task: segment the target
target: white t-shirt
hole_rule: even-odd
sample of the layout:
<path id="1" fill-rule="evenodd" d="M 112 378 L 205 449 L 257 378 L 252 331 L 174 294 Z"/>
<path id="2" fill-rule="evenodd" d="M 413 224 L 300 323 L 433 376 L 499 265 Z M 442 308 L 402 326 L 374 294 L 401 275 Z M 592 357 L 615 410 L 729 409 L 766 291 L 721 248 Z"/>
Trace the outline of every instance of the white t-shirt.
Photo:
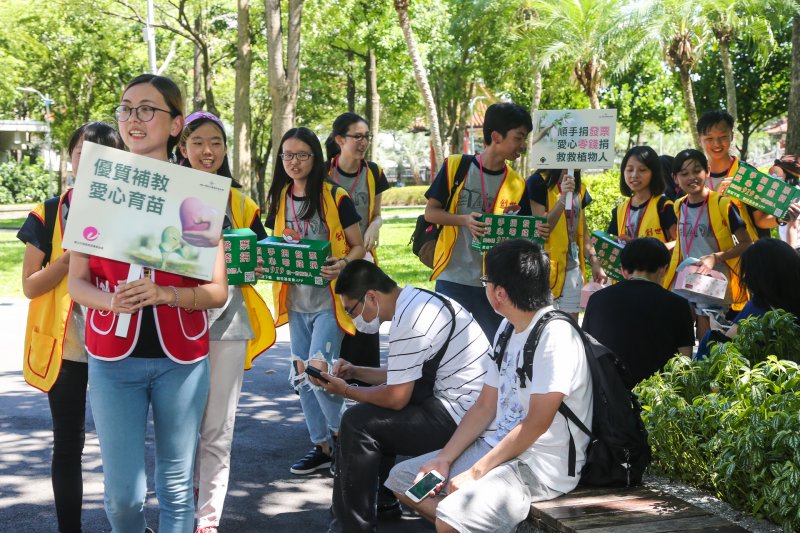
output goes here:
<path id="1" fill-rule="evenodd" d="M 452 315 L 440 299 L 428 293 L 408 285 L 402 289 L 397 301 L 389 333 L 389 343 L 387 385 L 393 385 L 413 382 L 421 377 L 424 363 L 435 356 L 450 334 Z M 457 424 L 478 398 L 488 366 L 493 364 L 490 358 L 491 348 L 479 325 L 466 310 L 455 301 L 450 301 L 456 313 L 456 325 L 447 349 L 439 365 L 434 386 L 434 396 L 440 399 Z"/>
<path id="2" fill-rule="evenodd" d="M 568 322 L 561 320 L 552 321 L 544 329 L 534 353 L 532 379 L 526 381 L 526 387 L 521 387 L 517 369 L 523 366 L 523 347 L 535 325 L 545 313 L 553 309 L 550 305 L 538 311 L 527 328 L 522 333 L 513 333 L 507 345 L 500 371 L 494 363 L 490 366 L 486 378 L 486 384 L 498 388 L 498 399 L 495 432 L 484 435 L 487 443 L 494 447 L 517 425 L 527 416 L 530 403 L 531 395 L 559 392 L 565 395 L 564 402 L 590 430 L 592 419 L 592 383 L 584 348 L 579 334 Z M 519 458 L 527 463 L 539 479 L 550 488 L 566 493 L 576 486 L 580 477 L 579 473 L 585 462 L 585 451 L 590 438 L 573 424 L 568 425 L 565 417 L 557 412 L 551 425 Z M 569 477 L 568 470 L 569 430 L 574 438 L 576 450 L 576 477 Z M 495 344 L 507 323 L 505 319 L 498 329 Z"/>

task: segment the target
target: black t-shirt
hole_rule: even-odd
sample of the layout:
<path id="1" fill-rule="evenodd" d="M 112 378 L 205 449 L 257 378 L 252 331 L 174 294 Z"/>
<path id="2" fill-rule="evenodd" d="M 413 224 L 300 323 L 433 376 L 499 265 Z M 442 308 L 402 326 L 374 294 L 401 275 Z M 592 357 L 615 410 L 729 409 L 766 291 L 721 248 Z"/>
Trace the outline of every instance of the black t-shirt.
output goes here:
<path id="1" fill-rule="evenodd" d="M 527 183 L 527 187 L 528 195 L 532 201 L 544 206 L 547 207 L 547 188 L 545 179 L 543 175 L 537 172 L 528 178 Z M 581 208 L 584 209 L 592 203 L 592 198 L 587 188 L 581 204 Z M 579 191 L 576 187 L 575 195 L 579 193 Z"/>
<path id="2" fill-rule="evenodd" d="M 694 345 L 694 322 L 688 301 L 684 298 L 665 289 L 653 282 L 635 279 L 630 279 L 601 290 L 592 295 L 585 311 L 582 328 L 614 352 L 627 366 L 634 381 L 639 382 L 659 370 L 681 347 Z"/>
<path id="3" fill-rule="evenodd" d="M 338 216 L 343 229 L 346 229 L 352 225 L 357 223 L 362 219 L 357 212 L 354 204 L 352 200 L 349 196 L 345 196 L 339 203 L 338 208 Z M 268 216 L 264 222 L 264 226 L 272 231 L 275 226 L 275 216 Z M 297 197 L 293 195 L 294 202 L 301 202 L 305 201 L 305 197 Z M 335 197 L 336 195 L 336 189 L 340 187 L 334 183 L 331 193 Z M 324 220 L 324 218 L 320 212 L 319 216 Z"/>
<path id="4" fill-rule="evenodd" d="M 664 196 L 658 197 L 657 207 L 660 225 L 664 236 L 669 242 L 669 230 L 673 225 L 677 224 L 677 218 L 672 204 L 668 204 L 668 199 Z M 611 219 L 606 232 L 611 235 L 618 235 L 617 207 L 611 209 Z M 644 209 L 649 204 L 649 200 L 640 206 L 633 206 L 631 203 L 631 211 L 634 212 Z M 643 212 L 640 217 L 644 214 Z"/>

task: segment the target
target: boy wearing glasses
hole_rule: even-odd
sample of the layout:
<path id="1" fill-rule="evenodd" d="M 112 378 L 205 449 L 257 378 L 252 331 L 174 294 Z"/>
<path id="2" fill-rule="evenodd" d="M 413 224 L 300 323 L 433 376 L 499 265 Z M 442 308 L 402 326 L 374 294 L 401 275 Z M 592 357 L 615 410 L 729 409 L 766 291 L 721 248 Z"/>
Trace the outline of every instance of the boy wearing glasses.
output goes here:
<path id="1" fill-rule="evenodd" d="M 377 518 L 377 483 L 385 479 L 396 455 L 415 456 L 441 447 L 448 441 L 460 420 L 477 398 L 490 360 L 490 346 L 479 325 L 462 306 L 437 294 L 410 286 L 400 287 L 376 265 L 364 260 L 354 260 L 340 272 L 335 290 L 358 330 L 367 333 L 377 332 L 382 322 L 390 321 L 387 368 L 356 367 L 340 357 L 331 373 L 321 373 L 328 383 L 321 383 L 326 392 L 360 402 L 347 410 L 342 418 L 339 435 L 333 496 L 334 519 L 330 531 L 374 531 Z M 382 510 L 394 509 L 399 516 L 399 503 L 388 493 L 390 500 L 382 502 Z M 372 387 L 357 387 L 346 382 L 353 379 L 372 384 Z"/>
<path id="2" fill-rule="evenodd" d="M 550 262 L 540 245 L 529 241 L 518 239 L 503 242 L 489 251 L 486 257 L 486 296 L 493 309 L 505 318 L 498 330 L 493 358 L 478 399 L 464 416 L 452 437 L 442 449 L 398 464 L 385 484 L 407 505 L 435 524 L 438 532 L 465 531 L 511 532 L 527 517 L 531 502 L 552 499 L 575 488 L 580 476 L 569 476 L 570 432 L 575 445 L 575 472 L 581 472 L 589 439 L 581 430 L 571 430 L 564 416 L 556 413 L 563 401 L 587 427 L 592 428 L 592 385 L 583 344 L 578 331 L 565 320 L 553 320 L 545 324 L 535 345 L 532 368 L 523 372 L 525 344 L 542 317 L 553 309 L 549 278 Z M 413 503 L 405 494 L 406 490 L 431 470 L 437 470 L 445 479 L 440 493 Z"/>

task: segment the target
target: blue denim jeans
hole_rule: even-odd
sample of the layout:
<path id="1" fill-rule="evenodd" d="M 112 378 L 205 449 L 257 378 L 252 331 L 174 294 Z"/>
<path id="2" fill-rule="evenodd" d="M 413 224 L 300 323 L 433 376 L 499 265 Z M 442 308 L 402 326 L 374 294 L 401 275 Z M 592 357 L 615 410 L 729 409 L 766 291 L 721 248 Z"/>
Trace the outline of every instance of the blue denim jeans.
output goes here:
<path id="1" fill-rule="evenodd" d="M 333 309 L 312 313 L 304 313 L 289 311 L 290 343 L 293 357 L 301 359 L 307 363 L 309 359 L 322 357 L 328 364 L 330 369 L 334 361 L 338 358 L 344 333 L 338 326 Z M 338 433 L 342 415 L 344 411 L 344 400 L 341 396 L 329 394 L 322 389 L 312 385 L 307 379 L 299 385 L 299 393 L 301 404 L 312 443 L 319 444 L 332 441 L 329 436 L 333 433 Z"/>
<path id="2" fill-rule="evenodd" d="M 436 280 L 435 285 L 435 291 L 456 301 L 470 313 L 480 326 L 490 343 L 494 342 L 495 334 L 503 318 L 501 315 L 497 314 L 490 304 L 486 296 L 485 288 L 481 287 L 475 287 L 453 282 L 442 280 Z"/>
<path id="3" fill-rule="evenodd" d="M 145 453 L 145 438 L 148 410 L 152 405 L 155 440 L 155 486 L 160 508 L 158 531 L 162 533 L 190 533 L 194 531 L 193 469 L 199 429 L 208 394 L 209 370 L 207 359 L 194 364 L 178 364 L 167 358 L 141 358 L 129 357 L 119 361 L 103 361 L 89 357 L 90 402 L 101 449 L 105 488 L 105 509 L 114 533 L 142 533 L 145 529 L 144 503 L 146 494 Z"/>

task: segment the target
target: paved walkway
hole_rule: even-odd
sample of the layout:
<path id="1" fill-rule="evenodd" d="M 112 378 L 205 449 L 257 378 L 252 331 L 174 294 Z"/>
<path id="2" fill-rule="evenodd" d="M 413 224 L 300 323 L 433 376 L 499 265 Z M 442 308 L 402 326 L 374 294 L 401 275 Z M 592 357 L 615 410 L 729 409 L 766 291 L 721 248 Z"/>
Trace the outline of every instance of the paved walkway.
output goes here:
<path id="1" fill-rule="evenodd" d="M 245 376 L 233 445 L 231 481 L 220 530 L 224 533 L 271 532 L 314 532 L 327 530 L 332 479 L 327 473 L 302 478 L 289 473 L 289 465 L 307 452 L 310 446 L 298 399 L 288 385 L 288 327 L 281 327 L 276 345 L 255 361 L 254 366 Z M 49 409 L 46 396 L 25 384 L 21 376 L 21 359 L 27 300 L 0 298 L 0 336 L 5 350 L 0 360 L 0 532 L 34 533 L 57 532 L 49 475 L 49 465 L 52 440 Z M 110 531 L 102 505 L 102 471 L 98 442 L 92 420 L 89 416 L 84 461 L 84 531 L 92 533 Z M 407 516 L 400 522 L 381 524 L 380 532 L 413 532 L 434 530 L 418 517 Z M 157 527 L 157 507 L 151 478 L 148 482 L 147 520 L 151 527 Z M 152 475 L 152 426 L 148 434 L 148 473 Z"/>

